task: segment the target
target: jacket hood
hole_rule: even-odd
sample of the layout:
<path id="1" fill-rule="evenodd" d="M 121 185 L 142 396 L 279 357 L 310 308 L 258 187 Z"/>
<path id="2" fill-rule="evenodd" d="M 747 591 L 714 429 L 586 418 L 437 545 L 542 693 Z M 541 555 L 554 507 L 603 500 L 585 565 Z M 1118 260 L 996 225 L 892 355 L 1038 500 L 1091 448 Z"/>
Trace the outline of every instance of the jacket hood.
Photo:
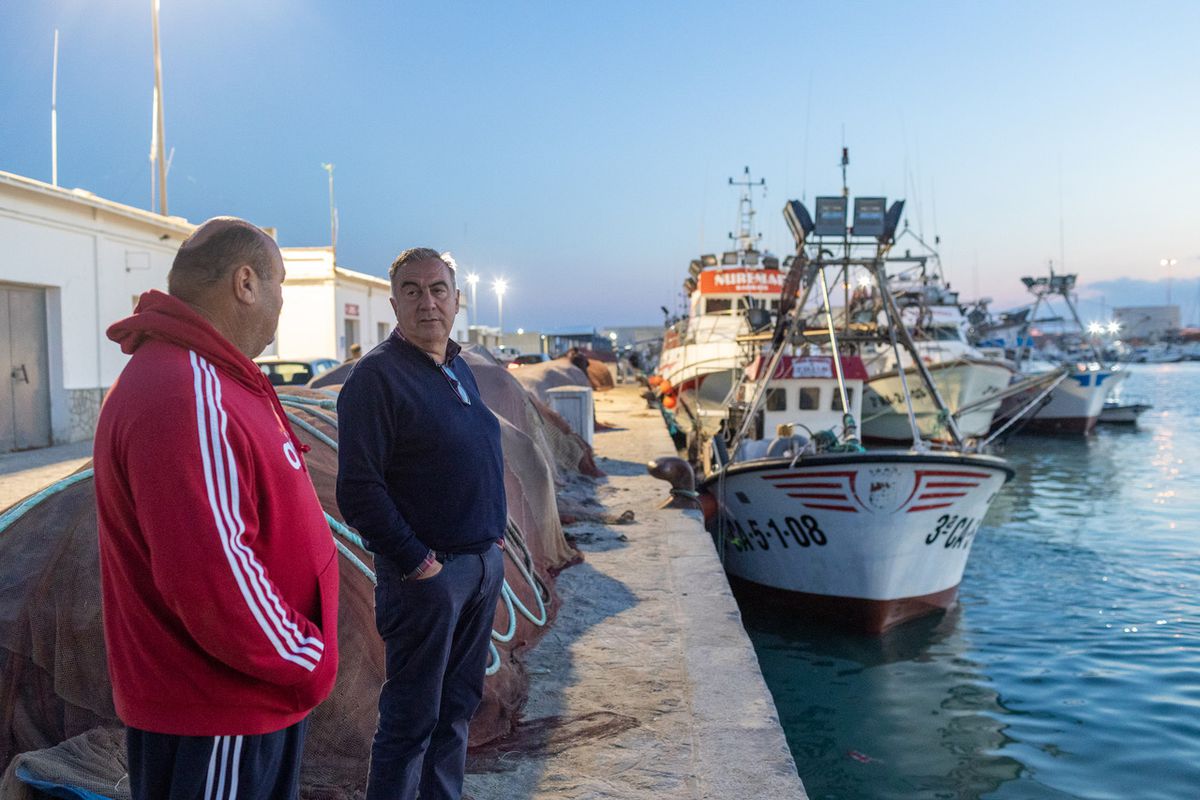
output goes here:
<path id="1" fill-rule="evenodd" d="M 117 343 L 125 354 L 131 355 L 148 340 L 164 341 L 196 352 L 252 391 L 274 395 L 274 389 L 255 363 L 239 350 L 204 318 L 179 298 L 152 289 L 141 295 L 133 315 L 115 323 L 107 329 L 107 337 Z"/>

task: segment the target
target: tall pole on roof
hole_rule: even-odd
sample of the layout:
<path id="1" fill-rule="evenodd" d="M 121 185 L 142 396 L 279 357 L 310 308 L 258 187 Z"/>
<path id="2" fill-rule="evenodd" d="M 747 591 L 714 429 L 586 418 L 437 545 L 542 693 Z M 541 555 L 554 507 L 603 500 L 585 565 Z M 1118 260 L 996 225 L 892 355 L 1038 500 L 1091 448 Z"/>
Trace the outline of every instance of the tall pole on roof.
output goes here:
<path id="1" fill-rule="evenodd" d="M 59 32 L 56 27 L 54 35 L 52 82 L 51 133 L 52 165 L 52 186 L 58 186 L 57 138 L 57 113 L 56 109 L 58 56 L 59 44 Z"/>
<path id="2" fill-rule="evenodd" d="M 328 174 L 329 193 L 330 223 L 331 249 L 333 253 L 333 259 L 336 267 L 337 217 L 334 192 L 334 171 L 335 165 L 332 163 L 322 163 L 322 167 Z"/>
<path id="3" fill-rule="evenodd" d="M 157 151 L 159 210 L 164 217 L 168 214 L 168 198 L 166 177 L 167 165 L 165 154 L 165 139 L 163 106 L 164 100 L 162 85 L 162 66 L 159 31 L 159 0 L 151 0 L 152 10 L 153 38 L 155 69 L 155 91 L 157 99 L 156 109 Z"/>

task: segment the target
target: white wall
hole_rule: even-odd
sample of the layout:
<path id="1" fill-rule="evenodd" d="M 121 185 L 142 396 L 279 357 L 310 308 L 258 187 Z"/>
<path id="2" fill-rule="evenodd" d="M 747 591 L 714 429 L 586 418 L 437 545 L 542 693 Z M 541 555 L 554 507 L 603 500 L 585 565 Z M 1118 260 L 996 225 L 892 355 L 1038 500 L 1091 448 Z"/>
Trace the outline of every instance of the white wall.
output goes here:
<path id="1" fill-rule="evenodd" d="M 56 443 L 88 435 L 95 419 L 73 419 L 75 401 L 68 402 L 72 393 L 92 393 L 96 398 L 113 383 L 128 359 L 104 334 L 110 324 L 131 314 L 134 297 L 150 289 L 165 290 L 167 273 L 180 243 L 194 228 L 185 220 L 157 215 L 5 173 L 0 173 L 0 281 L 46 287 L 52 435 Z"/>
<path id="2" fill-rule="evenodd" d="M 385 279 L 365 275 L 363 280 L 347 270 L 338 270 L 335 311 L 337 318 L 337 332 L 340 358 L 346 358 L 348 343 L 344 341 L 344 320 L 348 318 L 359 320 L 359 341 L 365 353 L 379 343 L 379 323 L 385 323 L 388 335 L 395 323 L 395 318 L 389 302 L 390 286 Z M 359 315 L 347 317 L 346 304 L 357 305 Z"/>

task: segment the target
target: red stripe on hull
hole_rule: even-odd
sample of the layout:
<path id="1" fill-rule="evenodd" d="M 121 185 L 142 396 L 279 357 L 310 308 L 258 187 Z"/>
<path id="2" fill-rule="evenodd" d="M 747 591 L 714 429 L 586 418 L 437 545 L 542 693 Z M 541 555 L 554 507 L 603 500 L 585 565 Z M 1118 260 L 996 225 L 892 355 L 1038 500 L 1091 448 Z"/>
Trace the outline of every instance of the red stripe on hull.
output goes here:
<path id="1" fill-rule="evenodd" d="M 775 483 L 776 488 L 800 488 L 804 489 L 817 488 L 829 488 L 838 489 L 843 487 L 843 484 L 834 482 L 819 482 L 815 483 Z"/>
<path id="2" fill-rule="evenodd" d="M 880 635 L 900 624 L 931 614 L 942 612 L 954 604 L 957 596 L 957 586 L 927 595 L 883 601 L 795 592 L 769 587 L 729 575 L 729 581 L 739 596 L 748 600 L 761 599 L 776 605 L 782 605 L 795 609 L 812 621 L 859 633 Z"/>

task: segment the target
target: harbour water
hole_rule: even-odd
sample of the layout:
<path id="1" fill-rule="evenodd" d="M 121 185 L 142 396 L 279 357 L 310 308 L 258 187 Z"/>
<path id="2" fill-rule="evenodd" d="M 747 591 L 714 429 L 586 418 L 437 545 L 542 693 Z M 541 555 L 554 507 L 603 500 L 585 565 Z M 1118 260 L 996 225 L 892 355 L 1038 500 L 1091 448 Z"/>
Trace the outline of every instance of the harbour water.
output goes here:
<path id="1" fill-rule="evenodd" d="M 877 638 L 842 635 L 811 627 L 792 615 L 741 602 L 742 613 L 810 798 L 989 798 L 1137 798 L 1143 800 L 1200 798 L 1200 466 L 1200 363 L 1132 366 L 1123 392 L 1148 398 L 1154 405 L 1136 428 L 1103 427 L 1090 438 L 1016 437 L 1003 453 L 1018 471 L 995 504 L 977 537 L 955 608 L 940 618 L 917 621 Z"/>

